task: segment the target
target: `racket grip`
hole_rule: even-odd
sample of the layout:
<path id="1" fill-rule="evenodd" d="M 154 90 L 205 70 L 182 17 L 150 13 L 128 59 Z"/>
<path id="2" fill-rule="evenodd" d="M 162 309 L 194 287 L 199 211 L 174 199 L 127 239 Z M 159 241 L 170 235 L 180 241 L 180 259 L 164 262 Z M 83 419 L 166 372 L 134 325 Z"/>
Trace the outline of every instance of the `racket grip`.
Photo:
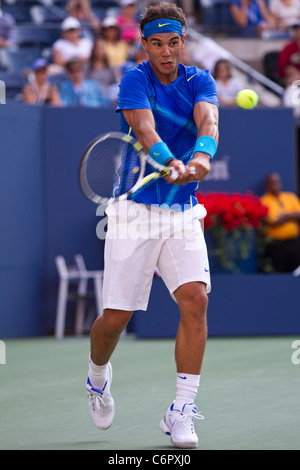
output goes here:
<path id="1" fill-rule="evenodd" d="M 190 166 L 192 167 L 189 167 L 189 170 L 190 174 L 196 174 L 196 168 L 194 166 Z"/>
<path id="2" fill-rule="evenodd" d="M 171 173 L 170 176 L 173 181 L 177 179 L 179 175 L 179 173 L 174 168 L 170 168 Z"/>

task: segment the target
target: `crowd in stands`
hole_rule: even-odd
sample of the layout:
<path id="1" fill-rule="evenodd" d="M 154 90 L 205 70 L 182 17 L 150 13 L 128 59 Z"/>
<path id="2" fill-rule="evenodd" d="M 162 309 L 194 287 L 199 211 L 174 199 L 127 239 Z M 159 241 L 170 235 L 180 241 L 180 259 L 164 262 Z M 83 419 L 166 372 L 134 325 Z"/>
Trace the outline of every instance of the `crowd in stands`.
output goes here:
<path id="1" fill-rule="evenodd" d="M 45 103 L 57 106 L 100 106 L 115 105 L 118 91 L 118 84 L 124 72 L 147 58 L 141 46 L 138 23 L 140 11 L 138 0 L 116 0 L 115 8 L 105 8 L 101 15 L 95 7 L 95 0 L 66 0 L 65 4 L 60 4 L 61 18 L 57 18 L 56 25 L 57 36 L 46 49 L 40 48 L 39 54 L 26 69 L 26 74 L 22 69 L 22 88 L 17 96 L 19 101 L 27 103 Z M 278 81 L 286 90 L 284 105 L 294 105 L 288 98 L 288 93 L 296 80 L 300 80 L 300 0 L 228 0 L 231 20 L 239 37 L 279 37 L 286 38 L 286 42 L 278 53 Z M 216 58 L 214 66 L 203 63 L 192 56 L 187 43 L 182 58 L 183 63 L 196 65 L 202 68 L 210 68 L 215 77 L 221 106 L 235 106 L 235 94 L 245 86 L 244 82 L 235 76 L 232 65 L 225 59 Z M 0 79 L 4 80 L 11 77 L 5 67 L 10 62 L 5 53 L 23 47 L 18 42 L 18 22 L 6 9 L 6 0 L 0 0 Z M 180 4 L 186 14 L 189 25 L 193 25 L 197 20 L 194 9 L 194 3 L 190 0 L 181 0 Z M 205 14 L 201 20 L 205 23 Z M 2 72 L 7 72 L 4 78 Z"/>

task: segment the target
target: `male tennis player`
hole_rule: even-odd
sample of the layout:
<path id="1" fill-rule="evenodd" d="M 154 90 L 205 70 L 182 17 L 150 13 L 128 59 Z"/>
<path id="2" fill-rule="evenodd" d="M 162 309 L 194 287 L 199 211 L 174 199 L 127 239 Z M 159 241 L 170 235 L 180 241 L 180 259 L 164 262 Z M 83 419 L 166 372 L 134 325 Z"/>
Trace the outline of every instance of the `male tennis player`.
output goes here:
<path id="1" fill-rule="evenodd" d="M 111 204 L 107 210 L 108 224 L 105 252 L 105 267 L 103 297 L 104 313 L 94 323 L 91 333 L 91 350 L 87 385 L 90 412 L 97 427 L 104 430 L 111 425 L 114 414 L 114 401 L 110 392 L 112 373 L 110 358 L 122 333 L 135 310 L 146 310 L 155 266 L 157 265 L 164 281 L 180 310 L 181 317 L 176 340 L 175 357 L 177 369 L 177 389 L 175 398 L 160 423 L 161 430 L 171 437 L 172 444 L 183 449 L 197 447 L 198 439 L 194 429 L 194 418 L 202 419 L 194 403 L 200 380 L 200 373 L 207 337 L 206 313 L 208 300 L 207 295 L 211 288 L 207 252 L 200 221 L 206 214 L 205 208 L 198 204 L 194 194 L 199 181 L 203 180 L 210 171 L 210 163 L 217 149 L 218 135 L 218 105 L 214 81 L 209 72 L 179 64 L 180 56 L 185 40 L 184 29 L 186 20 L 182 10 L 173 4 L 163 3 L 148 8 L 140 24 L 143 50 L 148 53 L 149 61 L 141 64 L 125 74 L 121 82 L 117 108 L 120 113 L 122 131 L 134 135 L 146 151 L 158 162 L 176 169 L 178 176 L 174 182 L 170 177 L 156 180 L 135 192 L 127 202 L 126 210 L 116 203 Z M 137 219 L 140 227 L 147 227 L 147 221 L 151 222 L 151 230 L 145 238 L 146 231 L 139 237 L 128 237 L 122 240 L 109 236 L 118 223 L 132 230 Z M 153 224 L 158 230 L 153 237 Z M 137 207 L 139 217 L 133 216 Z M 190 167 L 195 167 L 195 174 L 190 171 Z"/>

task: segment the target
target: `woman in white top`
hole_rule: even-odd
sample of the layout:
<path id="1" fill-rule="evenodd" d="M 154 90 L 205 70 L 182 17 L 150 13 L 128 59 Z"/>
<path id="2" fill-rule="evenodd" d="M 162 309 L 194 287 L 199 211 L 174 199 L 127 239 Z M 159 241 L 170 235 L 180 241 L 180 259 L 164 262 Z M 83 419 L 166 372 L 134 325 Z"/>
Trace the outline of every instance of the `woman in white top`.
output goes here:
<path id="1" fill-rule="evenodd" d="M 63 21 L 61 26 L 62 38 L 61 38 L 54 42 L 52 49 L 52 62 L 63 69 L 68 62 L 73 59 L 76 58 L 84 62 L 89 60 L 93 46 L 93 42 L 88 38 L 81 38 L 81 24 L 76 18 L 68 17 Z"/>
<path id="2" fill-rule="evenodd" d="M 237 78 L 232 76 L 231 69 L 231 64 L 227 60 L 221 59 L 216 62 L 213 75 L 215 79 L 216 83 L 216 88 L 217 96 L 220 106 L 236 106 L 236 96 L 238 92 L 244 88 L 243 82 Z"/>
<path id="3" fill-rule="evenodd" d="M 279 29 L 283 30 L 291 26 L 300 19 L 300 0 L 270 0 L 269 9 L 275 18 Z"/>

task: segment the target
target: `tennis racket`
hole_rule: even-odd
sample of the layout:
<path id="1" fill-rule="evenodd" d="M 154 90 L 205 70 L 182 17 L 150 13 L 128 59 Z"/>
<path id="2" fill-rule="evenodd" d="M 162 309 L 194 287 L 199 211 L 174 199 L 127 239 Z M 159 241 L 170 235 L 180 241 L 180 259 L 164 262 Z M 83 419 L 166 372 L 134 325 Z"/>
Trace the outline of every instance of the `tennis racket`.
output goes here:
<path id="1" fill-rule="evenodd" d="M 145 153 L 141 145 L 136 139 L 131 136 L 116 132 L 110 132 L 99 136 L 92 141 L 86 148 L 81 159 L 79 175 L 80 183 L 83 193 L 88 199 L 97 204 L 107 204 L 112 201 L 117 200 L 124 200 L 143 187 L 145 187 L 158 178 L 170 175 L 174 181 L 178 176 L 177 171 L 171 168 L 166 167 L 158 163 Z"/>

